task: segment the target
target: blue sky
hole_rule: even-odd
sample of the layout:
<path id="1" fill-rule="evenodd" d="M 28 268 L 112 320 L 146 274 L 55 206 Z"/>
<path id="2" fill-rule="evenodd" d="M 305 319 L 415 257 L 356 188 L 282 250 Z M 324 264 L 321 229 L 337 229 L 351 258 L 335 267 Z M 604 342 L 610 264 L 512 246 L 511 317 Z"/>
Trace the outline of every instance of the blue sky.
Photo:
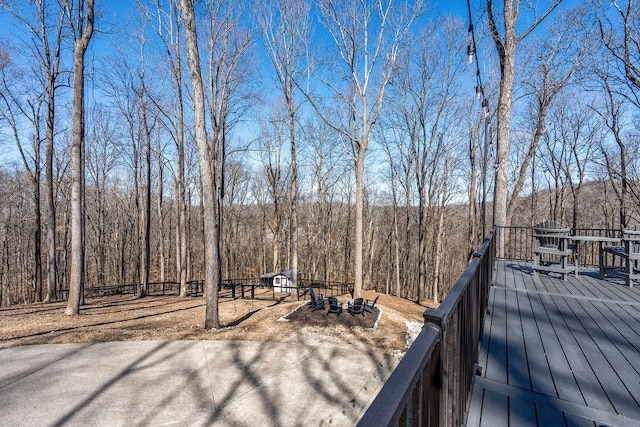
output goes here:
<path id="1" fill-rule="evenodd" d="M 102 14 L 102 19 L 111 20 L 123 20 L 130 16 L 131 10 L 136 8 L 136 0 L 96 0 L 96 7 Z M 429 7 L 430 13 L 455 16 L 466 20 L 468 19 L 467 6 L 466 0 L 439 0 L 430 2 Z M 10 32 L 10 25 L 8 25 L 7 16 L 4 14 L 0 14 L 0 34 L 4 35 Z M 472 13 L 475 15 L 485 6 L 485 0 L 471 0 Z M 579 0 L 566 0 L 562 3 L 566 3 L 569 5 L 573 5 L 579 2 Z M 480 16 L 474 16 L 474 20 L 480 19 Z"/>
<path id="2" fill-rule="evenodd" d="M 136 0 L 96 0 L 98 16 L 96 24 L 96 32 L 90 46 L 89 57 L 99 58 L 108 56 L 110 52 L 115 50 L 114 43 L 118 43 L 117 47 L 125 45 L 132 39 L 125 33 L 136 30 L 130 26 L 135 25 L 137 12 Z M 441 0 L 431 2 L 428 9 L 428 17 L 448 15 L 460 18 L 466 25 L 468 21 L 467 4 L 466 0 L 457 0 L 451 1 Z M 16 26 L 10 23 L 11 17 L 6 13 L 0 13 L 0 43 L 12 38 L 24 30 L 21 26 Z M 475 28 L 480 27 L 481 12 L 486 0 L 472 0 L 471 5 Z M 264 54 L 263 63 L 265 67 L 269 66 L 266 56 Z M 271 71 L 263 73 L 265 79 L 271 79 L 268 75 Z M 113 42 L 116 38 L 119 42 Z M 483 61 L 484 57 L 479 59 Z M 135 51 L 135 47 L 131 46 Z"/>

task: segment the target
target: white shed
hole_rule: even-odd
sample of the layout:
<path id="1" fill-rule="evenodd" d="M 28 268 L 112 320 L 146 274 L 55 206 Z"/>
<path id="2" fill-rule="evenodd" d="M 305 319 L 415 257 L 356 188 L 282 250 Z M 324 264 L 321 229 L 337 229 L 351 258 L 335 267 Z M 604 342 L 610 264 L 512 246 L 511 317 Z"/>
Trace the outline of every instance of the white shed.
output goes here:
<path id="1" fill-rule="evenodd" d="M 261 276 L 260 281 L 260 286 L 269 286 L 273 287 L 274 292 L 284 292 L 291 293 L 292 277 L 290 270 L 286 270 L 279 273 L 268 273 Z"/>
<path id="2" fill-rule="evenodd" d="M 273 277 L 273 284 L 274 292 L 291 292 L 290 288 L 291 284 L 291 277 L 286 275 L 282 273 L 278 274 Z"/>

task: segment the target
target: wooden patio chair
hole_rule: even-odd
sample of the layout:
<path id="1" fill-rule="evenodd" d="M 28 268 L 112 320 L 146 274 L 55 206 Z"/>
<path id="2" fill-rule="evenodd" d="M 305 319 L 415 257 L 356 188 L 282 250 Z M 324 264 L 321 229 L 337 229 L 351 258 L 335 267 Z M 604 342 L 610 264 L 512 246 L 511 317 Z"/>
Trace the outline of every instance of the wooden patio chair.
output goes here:
<path id="1" fill-rule="evenodd" d="M 350 302 L 348 306 L 348 312 L 352 315 L 360 314 L 363 316 L 365 315 L 364 310 L 364 299 L 362 298 L 356 298 L 353 302 L 353 303 Z"/>
<path id="2" fill-rule="evenodd" d="M 640 223 L 632 229 L 624 230 L 623 233 L 623 243 L 627 256 L 625 263 L 625 277 L 627 286 L 633 287 L 633 281 L 640 281 Z"/>
<path id="3" fill-rule="evenodd" d="M 545 221 L 542 223 L 538 224 L 533 227 L 534 231 L 532 238 L 533 246 L 532 250 L 534 259 L 533 266 L 534 277 L 538 277 L 538 271 L 542 271 L 559 273 L 564 281 L 568 273 L 572 272 L 577 273 L 575 263 L 570 264 L 568 260 L 572 257 L 573 251 L 573 247 L 570 243 L 571 234 L 571 228 L 552 221 Z M 545 257 L 549 258 L 545 261 Z"/>
<path id="4" fill-rule="evenodd" d="M 311 300 L 309 304 L 313 311 L 319 310 L 323 310 L 325 308 L 325 304 L 324 299 L 317 299 L 315 300 Z"/>
<path id="5" fill-rule="evenodd" d="M 379 295 L 372 301 L 366 300 L 364 306 L 364 310 L 368 312 L 372 313 L 374 309 L 377 310 L 375 307 L 379 297 Z"/>
<path id="6" fill-rule="evenodd" d="M 312 286 L 309 286 L 310 303 L 311 303 L 318 300 L 324 300 L 323 294 L 316 295 Z"/>
<path id="7" fill-rule="evenodd" d="M 337 298 L 333 297 L 328 297 L 329 308 L 327 312 L 327 315 L 332 314 L 336 314 L 338 317 L 341 313 L 342 311 L 342 304 L 339 304 Z"/>

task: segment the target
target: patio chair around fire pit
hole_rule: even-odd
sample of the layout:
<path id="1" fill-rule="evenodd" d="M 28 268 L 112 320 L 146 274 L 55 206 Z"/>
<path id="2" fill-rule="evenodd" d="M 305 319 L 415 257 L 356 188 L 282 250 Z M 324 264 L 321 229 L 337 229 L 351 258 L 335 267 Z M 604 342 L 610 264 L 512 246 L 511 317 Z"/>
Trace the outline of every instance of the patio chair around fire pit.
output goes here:
<path id="1" fill-rule="evenodd" d="M 375 307 L 379 297 L 379 295 L 377 295 L 375 299 L 372 301 L 366 300 L 364 306 L 364 310 L 368 312 L 373 313 L 374 309 L 376 309 L 376 307 Z"/>
<path id="2" fill-rule="evenodd" d="M 316 299 L 310 301 L 309 304 L 313 311 L 319 310 L 323 310 L 325 308 L 325 304 L 324 299 Z"/>
<path id="3" fill-rule="evenodd" d="M 364 310 L 364 299 L 362 298 L 356 298 L 353 302 L 353 303 L 350 302 L 348 306 L 348 312 L 352 315 L 360 314 L 363 316 L 365 315 Z"/>
<path id="4" fill-rule="evenodd" d="M 313 286 L 309 286 L 309 290 L 308 290 L 310 297 L 310 304 L 316 301 L 320 300 L 324 300 L 324 298 L 323 294 L 319 294 L 317 295 L 315 294 Z"/>
<path id="5" fill-rule="evenodd" d="M 341 313 L 342 311 L 342 304 L 339 304 L 337 298 L 333 297 L 328 297 L 329 308 L 327 312 L 327 315 L 332 314 L 336 314 L 338 317 Z"/>

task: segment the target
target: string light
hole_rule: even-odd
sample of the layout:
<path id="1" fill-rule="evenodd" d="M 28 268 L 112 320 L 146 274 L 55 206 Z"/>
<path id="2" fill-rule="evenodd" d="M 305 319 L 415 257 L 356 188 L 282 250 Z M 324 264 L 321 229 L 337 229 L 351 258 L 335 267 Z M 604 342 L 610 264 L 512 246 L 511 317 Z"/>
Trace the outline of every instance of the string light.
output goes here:
<path id="1" fill-rule="evenodd" d="M 471 64 L 473 62 L 475 54 L 475 48 L 473 44 L 474 43 L 469 43 L 468 48 L 467 46 L 468 63 Z"/>
<path id="2" fill-rule="evenodd" d="M 469 64 L 473 64 L 473 59 L 475 58 L 476 73 L 475 94 L 478 100 L 481 100 L 481 106 L 484 124 L 484 146 L 482 164 L 482 214 L 481 218 L 482 238 L 484 241 L 486 226 L 486 200 L 487 190 L 486 186 L 487 176 L 487 167 L 489 163 L 489 156 L 493 159 L 493 153 L 492 138 L 489 137 L 490 125 L 490 116 L 489 103 L 484 92 L 484 87 L 481 76 L 474 29 L 471 9 L 470 0 L 467 0 L 469 19 L 469 30 L 470 42 L 467 48 L 467 52 Z M 497 164 L 494 166 L 497 168 Z"/>
<path id="3" fill-rule="evenodd" d="M 484 85 L 482 81 L 480 70 L 475 34 L 473 23 L 470 0 L 467 0 L 469 23 L 468 32 L 470 41 L 467 47 L 468 64 L 472 64 L 475 58 L 476 71 L 476 78 L 475 93 L 478 100 L 481 100 L 481 105 L 483 112 L 483 116 L 488 119 L 489 115 L 489 104 L 484 92 Z"/>

